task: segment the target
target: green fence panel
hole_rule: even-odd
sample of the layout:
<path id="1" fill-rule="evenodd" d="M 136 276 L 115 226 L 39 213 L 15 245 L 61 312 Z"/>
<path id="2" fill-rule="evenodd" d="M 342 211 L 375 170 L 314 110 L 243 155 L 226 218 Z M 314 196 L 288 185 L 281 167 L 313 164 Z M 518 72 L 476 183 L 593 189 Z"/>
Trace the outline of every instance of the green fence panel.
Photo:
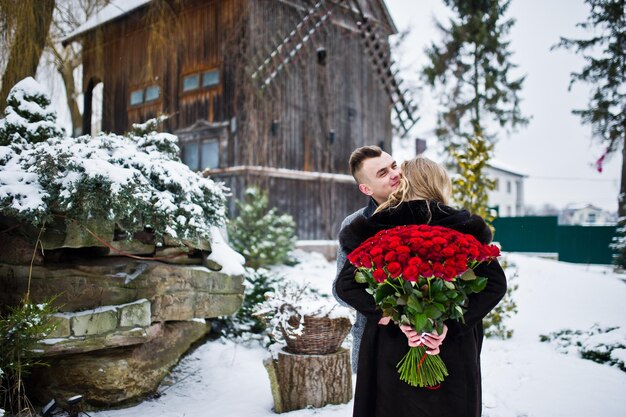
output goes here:
<path id="1" fill-rule="evenodd" d="M 616 226 L 570 226 L 560 225 L 558 228 L 558 246 L 559 260 L 568 262 L 594 264 L 612 264 L 612 252 L 609 245 L 616 234 Z"/>
<path id="2" fill-rule="evenodd" d="M 530 216 L 526 217 L 501 217 L 497 218 L 492 222 L 496 230 L 494 240 L 500 243 L 504 251 L 515 252 L 547 252 L 554 253 L 558 252 L 557 235 L 558 218 L 555 216 Z"/>

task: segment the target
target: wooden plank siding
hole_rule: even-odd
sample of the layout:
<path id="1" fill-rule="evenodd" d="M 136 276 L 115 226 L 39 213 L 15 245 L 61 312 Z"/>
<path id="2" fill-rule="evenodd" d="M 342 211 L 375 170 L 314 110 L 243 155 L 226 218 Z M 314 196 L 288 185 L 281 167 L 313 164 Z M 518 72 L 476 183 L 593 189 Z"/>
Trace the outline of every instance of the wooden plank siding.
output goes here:
<path id="1" fill-rule="evenodd" d="M 142 8 L 111 23 L 102 26 L 84 36 L 84 62 L 83 91 L 87 91 L 91 80 L 104 82 L 103 130 L 120 133 L 127 131 L 133 123 L 142 122 L 161 113 L 172 114 L 166 125 L 167 130 L 172 131 L 188 126 L 200 119 L 217 122 L 228 118 L 231 111 L 224 108 L 223 87 L 224 69 L 221 56 L 223 35 L 233 29 L 227 25 L 232 24 L 241 2 L 237 0 L 223 1 L 195 1 L 185 1 L 182 9 L 176 9 L 176 2 L 171 6 L 177 23 L 171 23 L 171 30 L 150 56 L 148 45 L 150 33 L 147 27 L 148 8 Z M 182 76 L 213 69 L 219 70 L 220 82 L 216 87 L 187 92 L 182 92 Z M 129 102 L 131 90 L 157 84 L 160 89 L 160 97 L 156 101 L 137 106 L 130 106 Z"/>
<path id="2" fill-rule="evenodd" d="M 233 198 L 229 199 L 228 208 L 229 215 L 236 215 L 235 199 L 242 199 L 246 187 L 255 186 L 268 192 L 269 202 L 270 207 L 275 207 L 282 213 L 288 213 L 293 216 L 296 226 L 298 239 L 307 240 L 315 240 L 322 239 L 327 240 L 336 239 L 341 223 L 345 216 L 359 209 L 367 204 L 367 198 L 359 192 L 355 183 L 331 181 L 320 179 L 308 180 L 274 177 L 252 173 L 237 175 L 225 173 L 210 176 L 215 180 L 223 181 L 233 192 Z"/>

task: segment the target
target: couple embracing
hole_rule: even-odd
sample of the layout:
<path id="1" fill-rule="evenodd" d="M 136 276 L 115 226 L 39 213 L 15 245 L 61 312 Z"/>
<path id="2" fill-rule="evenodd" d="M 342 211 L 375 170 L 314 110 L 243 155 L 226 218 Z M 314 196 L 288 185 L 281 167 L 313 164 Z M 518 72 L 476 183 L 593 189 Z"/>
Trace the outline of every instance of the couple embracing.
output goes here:
<path id="1" fill-rule="evenodd" d="M 340 302 L 357 309 L 357 320 L 353 329 L 353 367 L 357 373 L 353 417 L 476 417 L 481 415 L 481 388 L 480 355 L 483 338 L 482 319 L 493 309 L 506 293 L 506 280 L 503 270 L 497 261 L 481 264 L 475 270 L 476 275 L 488 278 L 484 291 L 470 295 L 463 323 L 452 320 L 446 321 L 442 332 L 418 333 L 411 327 L 397 324 L 382 315 L 373 298 L 366 290 L 368 285 L 355 281 L 355 267 L 346 260 L 346 255 L 379 231 L 399 226 L 425 224 L 450 228 L 474 236 L 480 243 L 489 243 L 492 237 L 490 229 L 483 219 L 466 211 L 450 207 L 451 183 L 449 176 L 441 166 L 426 158 L 417 157 L 398 166 L 391 156 L 375 146 L 365 146 L 354 151 L 350 158 L 350 168 L 361 192 L 370 197 L 368 205 L 344 219 L 339 236 L 338 273 L 333 286 L 333 291 Z M 428 354 L 439 354 L 447 367 L 449 375 L 436 389 L 414 387 L 400 380 L 396 366 L 410 347 L 425 346 Z"/>

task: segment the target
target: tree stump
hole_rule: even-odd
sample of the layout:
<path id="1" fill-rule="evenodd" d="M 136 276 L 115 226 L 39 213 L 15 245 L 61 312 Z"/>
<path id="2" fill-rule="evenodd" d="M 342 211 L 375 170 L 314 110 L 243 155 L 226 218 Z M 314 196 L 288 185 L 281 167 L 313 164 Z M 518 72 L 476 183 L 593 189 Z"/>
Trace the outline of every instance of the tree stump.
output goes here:
<path id="1" fill-rule="evenodd" d="M 270 358 L 266 359 L 264 363 L 270 378 L 272 393 L 274 401 L 274 412 L 281 413 L 301 409 L 311 406 L 317 408 L 332 404 L 341 404 L 349 402 L 352 397 L 352 384 L 350 358 L 349 351 L 342 348 L 338 352 L 325 355 L 311 355 L 293 354 L 283 351 L 279 352 L 276 359 Z"/>

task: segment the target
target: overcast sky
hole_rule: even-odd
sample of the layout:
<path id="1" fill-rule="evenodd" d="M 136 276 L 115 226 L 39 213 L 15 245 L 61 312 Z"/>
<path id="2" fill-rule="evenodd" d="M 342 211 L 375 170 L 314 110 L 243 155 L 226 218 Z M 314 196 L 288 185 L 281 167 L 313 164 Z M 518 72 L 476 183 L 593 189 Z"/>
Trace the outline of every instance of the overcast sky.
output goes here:
<path id="1" fill-rule="evenodd" d="M 519 65 L 518 74 L 527 76 L 522 94 L 522 112 L 532 118 L 528 126 L 508 136 L 503 135 L 496 147 L 495 160 L 528 176 L 525 182 L 525 203 L 539 207 L 547 202 L 561 208 L 570 203 L 588 202 L 611 211 L 616 211 L 622 155 L 615 155 L 605 164 L 603 173 L 598 173 L 593 167 L 605 148 L 597 141 L 591 139 L 590 127 L 581 125 L 579 118 L 571 114 L 571 109 L 586 106 L 589 89 L 585 84 L 578 84 L 568 92 L 569 74 L 582 68 L 583 60 L 567 50 L 550 51 L 550 47 L 559 41 L 559 36 L 588 37 L 586 33 L 574 26 L 586 18 L 589 7 L 580 0 L 513 0 L 507 14 L 517 20 L 510 34 L 512 62 Z M 400 62 L 404 77 L 410 80 L 427 61 L 423 50 L 430 42 L 441 38 L 434 24 L 434 18 L 443 19 L 451 14 L 440 0 L 387 0 L 386 4 L 399 30 L 411 29 L 409 39 L 402 44 Z M 437 146 L 432 132 L 435 122 L 434 104 L 425 91 L 420 99 L 420 121 L 412 131 L 410 136 L 426 138 L 431 151 Z M 394 156 L 398 159 L 410 158 L 413 144 L 404 148 L 396 146 Z"/>

